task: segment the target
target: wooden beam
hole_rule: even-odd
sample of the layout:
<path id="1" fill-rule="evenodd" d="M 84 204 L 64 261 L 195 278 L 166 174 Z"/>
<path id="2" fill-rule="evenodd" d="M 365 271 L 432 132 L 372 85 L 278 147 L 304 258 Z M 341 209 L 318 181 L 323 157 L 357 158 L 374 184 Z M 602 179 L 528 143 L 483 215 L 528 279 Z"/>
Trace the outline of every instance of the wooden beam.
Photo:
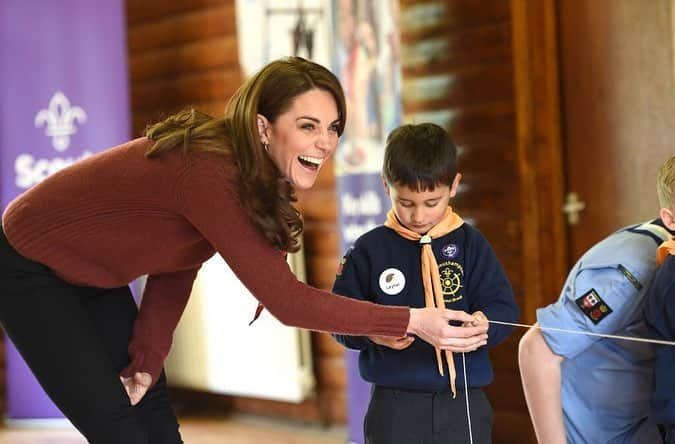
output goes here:
<path id="1" fill-rule="evenodd" d="M 516 122 L 520 171 L 520 206 L 524 221 L 521 239 L 523 254 L 523 269 L 525 296 L 522 318 L 525 323 L 535 322 L 535 309 L 551 302 L 557 298 L 568 267 L 566 260 L 567 245 L 564 221 L 562 216 L 563 194 L 563 170 L 560 128 L 560 101 L 555 0 L 511 0 L 513 28 L 514 84 L 516 103 Z"/>

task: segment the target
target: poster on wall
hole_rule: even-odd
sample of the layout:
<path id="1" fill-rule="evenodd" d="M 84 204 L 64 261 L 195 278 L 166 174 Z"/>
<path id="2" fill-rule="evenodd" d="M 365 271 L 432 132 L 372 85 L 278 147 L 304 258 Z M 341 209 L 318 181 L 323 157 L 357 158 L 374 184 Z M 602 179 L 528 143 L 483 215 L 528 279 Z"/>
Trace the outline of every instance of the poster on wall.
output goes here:
<path id="1" fill-rule="evenodd" d="M 329 67 L 331 62 L 331 10 L 326 0 L 236 0 L 239 53 L 239 60 L 245 76 L 249 76 L 266 64 L 281 57 L 292 56 L 299 56 Z"/>
<path id="2" fill-rule="evenodd" d="M 400 50 L 398 24 L 399 16 L 398 1 L 386 1 L 332 0 L 333 16 L 334 51 L 332 66 L 345 90 L 347 106 L 347 124 L 335 156 L 336 185 L 338 196 L 338 218 L 340 249 L 344 253 L 360 235 L 383 223 L 390 204 L 384 191 L 380 175 L 382 166 L 386 136 L 402 121 Z M 361 379 L 358 370 L 358 354 L 349 350 L 345 355 L 347 374 L 348 396 L 348 422 L 350 443 L 363 443 L 363 421 L 369 400 L 370 386 Z"/>
<path id="3" fill-rule="evenodd" d="M 130 138 L 130 123 L 124 4 L 123 0 L 63 0 L 56 2 L 49 0 L 5 0 L 0 3 L 0 112 L 0 189 L 2 210 L 18 195 L 57 171 L 92 154 L 95 150 L 116 145 Z M 47 397 L 10 341 L 6 338 L 7 419 L 11 421 L 31 421 L 63 417 Z"/>

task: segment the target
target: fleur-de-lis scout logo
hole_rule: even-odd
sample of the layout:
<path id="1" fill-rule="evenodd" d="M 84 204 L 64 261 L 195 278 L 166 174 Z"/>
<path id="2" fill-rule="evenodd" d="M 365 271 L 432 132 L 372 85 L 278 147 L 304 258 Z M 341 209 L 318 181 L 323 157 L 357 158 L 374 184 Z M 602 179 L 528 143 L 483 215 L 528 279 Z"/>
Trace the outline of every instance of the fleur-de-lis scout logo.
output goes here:
<path id="1" fill-rule="evenodd" d="M 66 150 L 70 144 L 70 137 L 78 131 L 75 125 L 76 121 L 82 124 L 86 122 L 87 116 L 84 110 L 77 106 L 71 106 L 70 102 L 66 96 L 58 90 L 52 97 L 49 103 L 49 107 L 38 112 L 35 118 L 35 126 L 39 128 L 46 123 L 45 135 L 52 137 L 52 146 L 59 152 Z"/>
<path id="2" fill-rule="evenodd" d="M 452 303 L 461 300 L 464 296 L 459 292 L 463 286 L 463 281 L 464 273 L 462 265 L 454 261 L 447 261 L 439 264 L 439 271 L 441 282 L 441 287 L 443 294 L 445 303 Z"/>

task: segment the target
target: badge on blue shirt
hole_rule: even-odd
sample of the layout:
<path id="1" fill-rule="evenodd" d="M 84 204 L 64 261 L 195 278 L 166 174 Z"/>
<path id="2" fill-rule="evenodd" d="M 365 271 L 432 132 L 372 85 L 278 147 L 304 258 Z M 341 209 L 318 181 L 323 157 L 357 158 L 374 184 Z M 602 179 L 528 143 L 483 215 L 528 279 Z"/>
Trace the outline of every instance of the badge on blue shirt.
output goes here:
<path id="1" fill-rule="evenodd" d="M 625 276 L 638 291 L 642 289 L 643 287 L 639 280 L 633 276 L 627 268 L 622 265 L 619 265 L 618 268 L 621 273 Z"/>
<path id="2" fill-rule="evenodd" d="M 598 324 L 603 319 L 613 311 L 599 295 L 595 289 L 592 289 L 583 295 L 575 300 L 576 304 L 582 311 L 594 324 Z"/>

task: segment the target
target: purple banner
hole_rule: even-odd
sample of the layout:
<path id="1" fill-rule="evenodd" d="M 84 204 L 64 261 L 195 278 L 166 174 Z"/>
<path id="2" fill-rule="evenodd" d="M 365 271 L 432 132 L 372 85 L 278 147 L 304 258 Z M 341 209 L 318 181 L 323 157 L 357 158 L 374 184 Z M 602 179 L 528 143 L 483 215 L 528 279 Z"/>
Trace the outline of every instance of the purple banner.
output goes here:
<path id="1" fill-rule="evenodd" d="M 93 150 L 113 146 L 130 138 L 129 97 L 124 0 L 0 0 L 0 124 L 0 187 L 2 210 L 16 196 L 58 170 L 92 154 Z M 8 419 L 36 419 L 61 417 L 60 413 L 43 392 L 12 344 L 7 340 L 7 367 Z"/>
<path id="2" fill-rule="evenodd" d="M 338 222 L 340 229 L 340 249 L 344 253 L 360 235 L 384 222 L 386 211 L 391 207 L 380 178 L 385 142 L 388 133 L 401 124 L 401 75 L 399 51 L 398 22 L 399 18 L 398 1 L 377 2 L 333 0 L 333 33 L 335 37 L 334 69 L 344 87 L 347 104 L 347 125 L 335 157 L 336 186 L 338 195 Z M 349 439 L 352 444 L 363 444 L 363 421 L 370 397 L 370 386 L 361 379 L 358 370 L 358 353 L 349 351 L 345 354 L 347 373 Z"/>

